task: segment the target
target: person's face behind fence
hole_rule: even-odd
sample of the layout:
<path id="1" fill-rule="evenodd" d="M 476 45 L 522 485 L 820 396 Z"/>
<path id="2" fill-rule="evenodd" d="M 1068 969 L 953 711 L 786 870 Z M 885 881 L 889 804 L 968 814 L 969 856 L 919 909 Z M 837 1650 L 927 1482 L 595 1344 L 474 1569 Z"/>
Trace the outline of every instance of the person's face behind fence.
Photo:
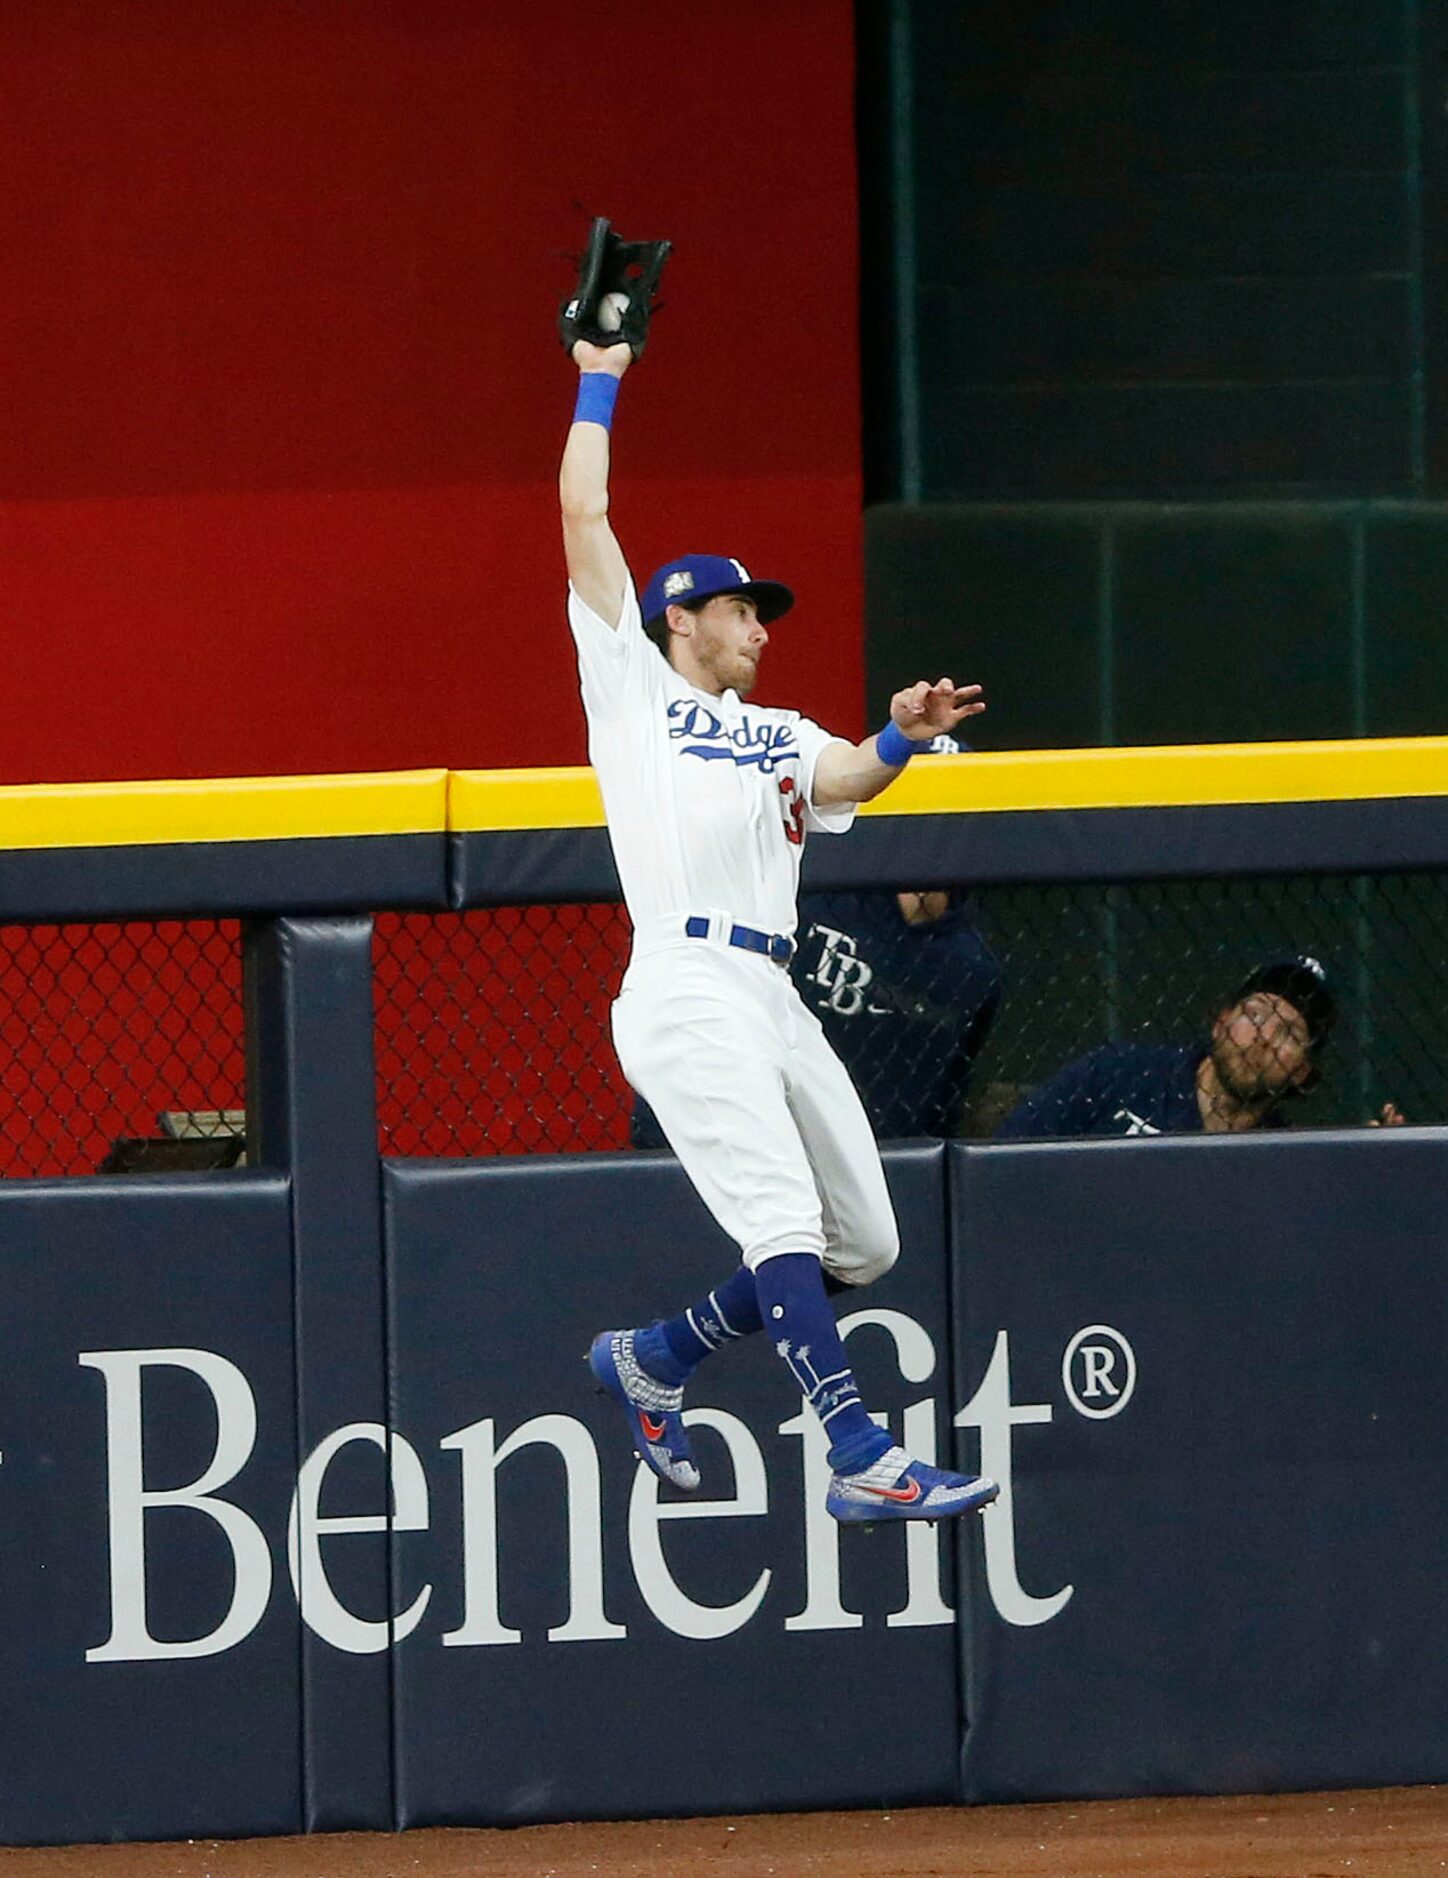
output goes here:
<path id="1" fill-rule="evenodd" d="M 1287 999 L 1276 993 L 1258 991 L 1219 1013 L 1213 1029 L 1211 1055 L 1222 1087 L 1239 1102 L 1264 1106 L 1303 1084 L 1312 1072 L 1308 1022 Z"/>

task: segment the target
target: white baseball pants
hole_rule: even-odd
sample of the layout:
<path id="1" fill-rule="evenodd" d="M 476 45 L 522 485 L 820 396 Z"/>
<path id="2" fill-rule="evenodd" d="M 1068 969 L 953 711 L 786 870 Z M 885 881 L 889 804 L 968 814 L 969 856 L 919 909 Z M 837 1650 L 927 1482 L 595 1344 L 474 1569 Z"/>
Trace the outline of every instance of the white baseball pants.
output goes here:
<path id="1" fill-rule="evenodd" d="M 737 1242 L 750 1269 L 781 1253 L 814 1253 L 832 1275 L 849 1284 L 865 1285 L 890 1268 L 899 1253 L 898 1231 L 873 1133 L 853 1084 L 783 967 L 759 955 L 708 943 L 685 941 L 633 958 L 612 1012 L 614 1042 L 625 1076 L 651 1107 L 686 1173 L 719 1225 Z"/>

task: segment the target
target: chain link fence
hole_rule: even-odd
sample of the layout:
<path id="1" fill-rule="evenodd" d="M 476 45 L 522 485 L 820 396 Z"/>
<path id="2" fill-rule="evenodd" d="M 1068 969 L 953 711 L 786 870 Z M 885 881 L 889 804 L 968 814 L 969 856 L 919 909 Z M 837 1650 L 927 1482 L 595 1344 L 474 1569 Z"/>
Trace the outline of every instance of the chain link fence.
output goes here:
<path id="1" fill-rule="evenodd" d="M 0 926 L 0 1176 L 50 1176 L 233 1165 L 240 1156 L 245 1077 L 240 926 L 234 919 Z"/>
<path id="2" fill-rule="evenodd" d="M 567 1151 L 627 1145 L 628 1095 L 609 1038 L 609 1008 L 628 958 L 630 930 L 621 905 L 517 906 L 455 914 L 380 914 L 373 929 L 379 1126 L 383 1152 L 413 1156 Z"/>
<path id="3" fill-rule="evenodd" d="M 794 979 L 853 1073 L 879 1136 L 1150 1132 L 1200 1126 L 1245 1053 L 1251 1075 L 1286 1092 L 1252 1123 L 1299 1126 L 1448 1121 L 1448 872 L 1408 872 L 966 890 L 804 895 Z M 380 1147 L 396 1156 L 484 1155 L 660 1145 L 661 1138 L 621 1077 L 609 1037 L 609 1008 L 627 961 L 631 934 L 621 905 L 604 903 L 378 915 L 373 939 Z M 240 922 L 216 919 L 0 927 L 0 1177 L 235 1166 L 244 1147 L 245 1059 Z M 1294 957 L 1320 961 L 1335 1009 L 1325 1038 L 1243 992 L 1257 969 Z"/>
<path id="4" fill-rule="evenodd" d="M 1410 872 L 1007 887 L 955 892 L 804 895 L 794 978 L 854 1075 L 881 1138 L 924 1133 L 989 1138 L 1020 1133 L 1143 1133 L 1218 1125 L 1355 1125 L 1402 1115 L 1410 1124 L 1448 1121 L 1448 872 Z M 554 1152 L 660 1143 L 621 1077 L 608 1034 L 609 1007 L 628 957 L 629 929 L 621 906 L 521 906 L 447 915 L 382 915 L 375 944 L 380 1131 L 384 1152 L 408 1156 Z M 1254 972 L 1300 958 L 1319 962 L 1331 1004 L 1302 1013 L 1279 1008 L 1280 989 L 1248 990 Z"/>
<path id="5" fill-rule="evenodd" d="M 1141 1113 L 1149 1125 L 1089 1128 L 1068 1108 L 1056 1111 L 1070 1126 L 1021 1130 L 1027 1133 L 1150 1132 L 1151 1067 L 1142 1062 L 1143 1087 L 1131 1090 L 1127 1046 L 1189 1048 L 1194 1067 L 1211 1055 L 1220 1030 L 1241 1007 L 1284 1094 L 1269 1119 L 1292 1126 L 1342 1126 L 1383 1119 L 1384 1106 L 1416 1123 L 1448 1120 L 1448 873 L 1361 876 L 1295 876 L 1039 889 L 998 889 L 979 897 L 979 921 L 1004 964 L 1006 993 L 1000 1018 L 974 1066 L 965 1131 L 988 1137 L 1021 1116 L 1020 1103 L 1040 1097 L 1064 1068 L 1104 1045 L 1120 1045 L 1127 1076 L 1118 1105 Z M 1284 1035 L 1249 990 L 1256 975 L 1288 977 L 1297 959 L 1318 963 L 1328 991 L 1325 1035 L 1309 1022 Z M 1283 1081 L 1299 1071 L 1301 1042 L 1308 1044 L 1300 1082 Z"/>

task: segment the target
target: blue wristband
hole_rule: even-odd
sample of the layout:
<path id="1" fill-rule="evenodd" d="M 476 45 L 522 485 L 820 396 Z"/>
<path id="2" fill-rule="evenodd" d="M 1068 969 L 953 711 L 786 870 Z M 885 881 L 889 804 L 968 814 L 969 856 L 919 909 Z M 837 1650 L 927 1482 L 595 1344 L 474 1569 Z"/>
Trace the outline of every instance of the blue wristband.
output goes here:
<path id="1" fill-rule="evenodd" d="M 875 743 L 876 753 L 880 761 L 890 767 L 903 767 L 921 747 L 918 741 L 908 738 L 891 719 L 878 734 Z"/>
<path id="2" fill-rule="evenodd" d="M 572 422 L 592 422 L 609 431 L 620 383 L 620 378 L 605 372 L 583 372 L 580 377 L 577 398 Z"/>

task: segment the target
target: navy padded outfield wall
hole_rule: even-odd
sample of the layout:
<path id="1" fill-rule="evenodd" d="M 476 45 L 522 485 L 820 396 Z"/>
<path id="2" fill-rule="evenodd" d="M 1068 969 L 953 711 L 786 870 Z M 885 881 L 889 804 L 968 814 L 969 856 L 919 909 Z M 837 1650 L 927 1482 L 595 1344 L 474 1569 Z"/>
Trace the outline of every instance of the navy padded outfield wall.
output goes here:
<path id="1" fill-rule="evenodd" d="M 278 1176 L 244 1173 L 0 1185 L 0 1316 L 6 1328 L 0 1387 L 0 1581 L 4 1586 L 0 1649 L 0 1838 L 9 1843 L 230 1836 L 302 1830 L 298 1619 L 282 1544 L 298 1465 L 287 1184 Z"/>
<path id="2" fill-rule="evenodd" d="M 249 1145 L 253 1158 L 290 1176 L 299 1449 L 312 1460 L 318 1540 L 301 1581 L 305 1818 L 309 1830 L 388 1826 L 392 1817 L 387 1543 L 383 1535 L 361 1536 L 384 1521 L 387 1496 L 383 1270 L 377 1184 L 377 1122 L 372 1034 L 371 919 L 282 919 L 255 924 L 246 934 Z"/>
<path id="3" fill-rule="evenodd" d="M 289 1832 L 317 1822 L 486 1823 L 613 1815 L 1429 1782 L 1448 1777 L 1448 1621 L 1441 1596 L 1448 1518 L 1440 1488 L 1448 1387 L 1441 1355 L 1448 1300 L 1443 1220 L 1448 1130 L 1294 1138 L 891 1149 L 887 1163 L 908 1249 L 895 1273 L 841 1307 L 867 1398 L 919 1450 L 931 1443 L 1002 1478 L 1002 1503 L 956 1530 L 837 1531 L 823 1516 L 823 1454 L 784 1368 L 757 1343 L 714 1358 L 692 1394 L 706 1474 L 703 1500 L 675 1502 L 631 1461 L 615 1410 L 593 1393 L 581 1356 L 595 1328 L 659 1313 L 727 1269 L 731 1256 L 668 1155 L 383 1165 L 390 1328 L 390 1480 L 368 1465 L 374 1343 L 360 1319 L 341 1344 L 306 1325 L 356 1275 L 344 1235 L 296 1225 L 288 1179 L 266 1172 L 5 1185 L 0 1194 L 7 1360 L 0 1401 L 5 1740 L 0 1829 L 8 1843 Z M 691 1728 L 657 1756 L 657 1688 L 690 1686 Z M 306 1602 L 300 1624 L 287 1537 L 295 1521 Z"/>
<path id="4" fill-rule="evenodd" d="M 953 1531 L 840 1530 L 824 1514 L 824 1443 L 786 1369 L 761 1336 L 713 1357 L 689 1392 L 704 1479 L 699 1497 L 674 1495 L 634 1462 L 618 1411 L 596 1392 L 582 1358 L 598 1329 L 648 1320 L 696 1299 L 734 1268 L 738 1254 L 713 1225 L 671 1156 L 614 1154 L 485 1163 L 388 1162 L 385 1183 L 395 1430 L 431 1487 L 395 1540 L 394 1598 L 417 1619 L 396 1657 L 399 1823 L 409 1825 L 939 1802 L 958 1796 L 957 1656 L 949 1600 Z M 949 1347 L 941 1148 L 892 1151 L 887 1167 L 910 1256 L 876 1286 L 838 1300 L 842 1320 L 867 1314 L 846 1336 L 867 1402 L 923 1448 L 949 1439 Z M 688 1687 L 688 1727 L 660 1726 L 678 1687 Z"/>
<path id="5" fill-rule="evenodd" d="M 1442 1781 L 1448 1774 L 1448 1515 L 1442 1486 L 1448 1386 L 1443 1350 L 1448 1311 L 1448 1131 L 1431 1130 L 951 1149 L 950 1182 L 960 1288 L 954 1329 L 962 1361 L 990 1343 L 993 1360 L 976 1403 L 989 1465 L 1008 1485 L 987 1526 L 983 1559 L 967 1550 L 965 1797 L 980 1800 L 1176 1792 L 1263 1791 Z"/>
<path id="6" fill-rule="evenodd" d="M 957 1528 L 841 1532 L 824 1516 L 824 1444 L 764 1339 L 711 1360 L 690 1395 L 706 1473 L 701 1499 L 677 1501 L 633 1463 L 616 1409 L 593 1393 L 582 1355 L 597 1329 L 650 1319 L 704 1292 L 735 1260 L 670 1156 L 621 1153 L 463 1161 L 378 1160 L 369 917 L 291 914 L 246 934 L 248 1168 L 182 1176 L 100 1176 L 0 1183 L 0 1585 L 0 1842 L 73 1842 L 784 1808 L 1393 1784 L 1448 1780 L 1448 1501 L 1442 1491 L 1448 1423 L 1448 1129 L 1071 1143 L 896 1145 L 886 1155 L 905 1251 L 885 1281 L 838 1304 L 867 1398 L 911 1447 L 998 1475 L 1001 1503 Z M 386 812 L 407 843 L 396 892 L 443 895 L 442 773 L 412 778 Z M 131 882 L 155 913 L 195 903 L 187 842 L 175 843 L 166 882 Z M 658 1688 L 690 1688 L 690 1729 L 660 1743 Z M 1377 784 L 1414 781 L 1434 750 L 1373 755 Z M 230 853 L 254 913 L 268 888 L 241 844 Z M 1382 808 L 1412 824 L 1416 796 Z"/>
<path id="7" fill-rule="evenodd" d="M 1426 796 L 1383 800 L 1297 801 L 928 814 L 862 816 L 846 840 L 815 839 L 806 848 L 801 879 L 804 892 L 875 887 L 882 877 L 930 885 L 1121 880 L 1439 866 L 1448 847 L 1448 797 Z M 448 837 L 451 904 L 460 907 L 528 900 L 619 899 L 618 875 L 603 827 L 455 832 Z"/>
<path id="8" fill-rule="evenodd" d="M 445 893 L 445 839 L 439 832 L 369 837 L 221 841 L 6 850 L 0 845 L 0 920 L 110 920 L 118 918 L 350 910 L 360 902 L 398 908 L 441 906 Z"/>

